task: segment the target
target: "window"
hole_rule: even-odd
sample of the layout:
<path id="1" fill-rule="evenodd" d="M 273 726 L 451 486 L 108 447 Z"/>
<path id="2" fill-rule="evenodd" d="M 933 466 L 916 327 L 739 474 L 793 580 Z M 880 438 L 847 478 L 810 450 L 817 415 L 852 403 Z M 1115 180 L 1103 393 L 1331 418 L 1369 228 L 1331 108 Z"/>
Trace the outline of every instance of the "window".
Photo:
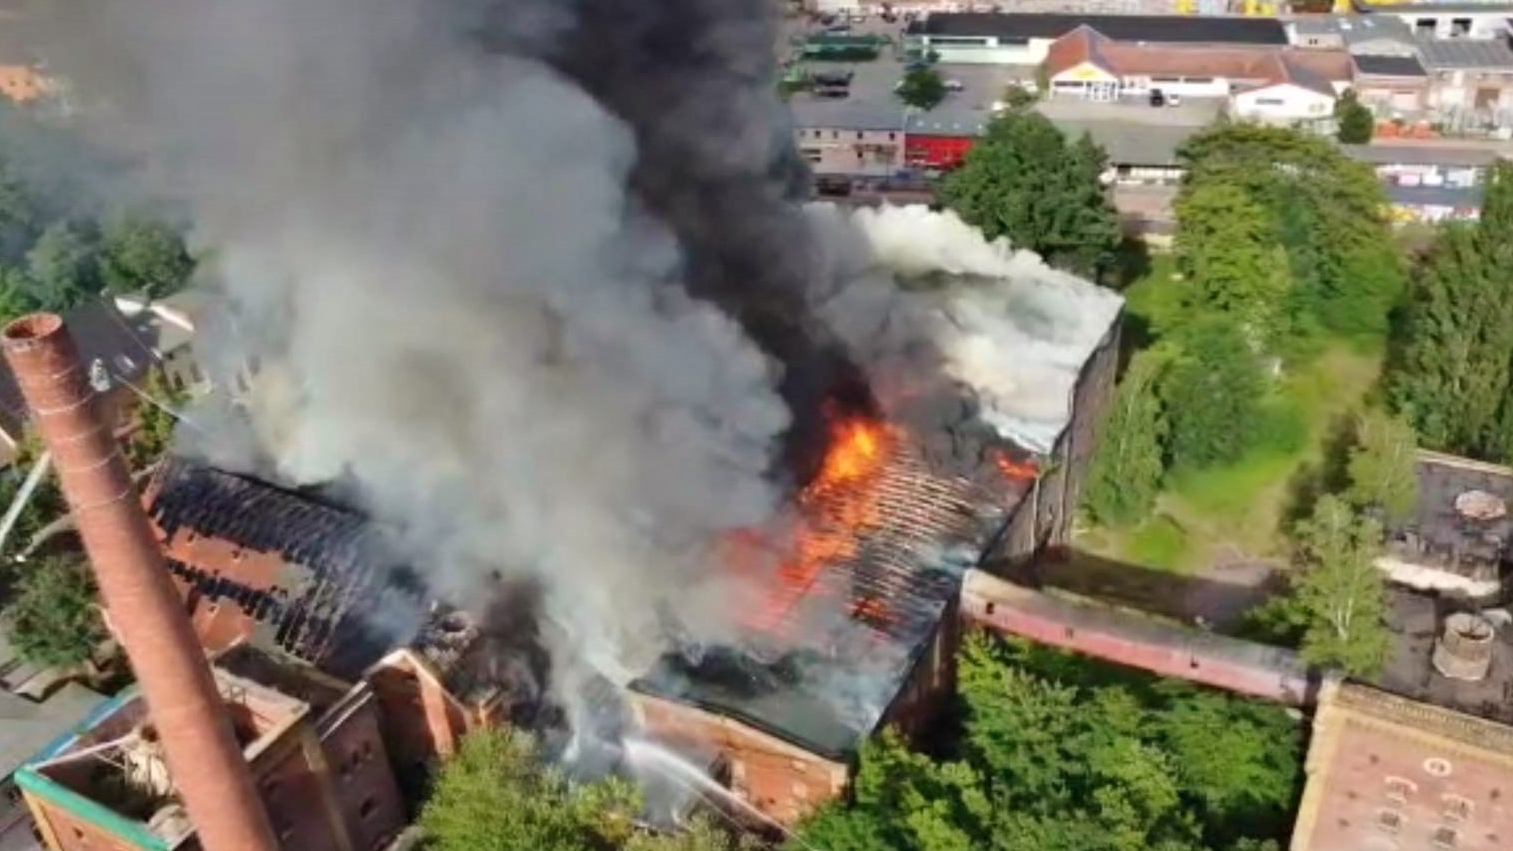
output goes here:
<path id="1" fill-rule="evenodd" d="M 1284 104 L 1284 100 L 1277 98 L 1257 98 L 1255 101 L 1256 105 L 1261 106 L 1280 106 Z"/>
<path id="2" fill-rule="evenodd" d="M 838 131 L 832 130 L 831 133 L 831 138 L 834 139 L 838 139 Z"/>
<path id="3" fill-rule="evenodd" d="M 1442 849 L 1453 849 L 1457 847 L 1458 833 L 1454 828 L 1442 826 L 1435 830 L 1432 840 L 1434 847 Z"/>
<path id="4" fill-rule="evenodd" d="M 856 131 L 856 137 L 859 141 L 864 139 L 864 131 Z"/>
<path id="5" fill-rule="evenodd" d="M 1432 776 L 1440 778 L 1447 777 L 1452 773 L 1452 767 L 1448 760 L 1441 758 L 1429 758 L 1424 761 L 1423 766 L 1424 771 Z"/>
<path id="6" fill-rule="evenodd" d="M 888 132 L 888 138 L 891 142 L 896 140 L 896 132 Z"/>
<path id="7" fill-rule="evenodd" d="M 1472 814 L 1473 804 L 1468 798 L 1453 794 L 1444 794 L 1442 798 L 1443 810 L 1442 815 L 1448 821 L 1455 821 L 1459 822 L 1468 820 Z"/>
<path id="8" fill-rule="evenodd" d="M 1397 811 L 1389 809 L 1378 810 L 1377 827 L 1382 830 L 1389 833 L 1398 833 L 1402 828 L 1404 820 L 1401 814 Z"/>
<path id="9" fill-rule="evenodd" d="M 1417 792 L 1417 785 L 1412 781 L 1405 778 L 1390 776 L 1385 781 L 1387 789 L 1386 796 L 1389 800 L 1399 803 L 1406 803 L 1408 797 Z"/>

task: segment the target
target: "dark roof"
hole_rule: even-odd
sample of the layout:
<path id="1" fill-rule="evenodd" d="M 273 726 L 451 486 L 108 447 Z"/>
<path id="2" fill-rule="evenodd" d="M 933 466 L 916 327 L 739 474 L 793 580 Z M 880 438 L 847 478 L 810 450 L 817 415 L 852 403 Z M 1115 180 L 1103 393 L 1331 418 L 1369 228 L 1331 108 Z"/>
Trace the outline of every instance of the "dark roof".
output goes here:
<path id="1" fill-rule="evenodd" d="M 1426 77 L 1427 73 L 1416 56 L 1354 55 L 1353 61 L 1359 73 L 1387 76 L 1410 77 Z"/>
<path id="2" fill-rule="evenodd" d="M 1501 500 L 1506 510 L 1513 510 L 1513 474 L 1507 469 L 1455 457 L 1423 453 L 1417 466 L 1418 494 L 1413 514 L 1404 522 L 1392 524 L 1389 530 L 1388 551 L 1399 558 L 1421 564 L 1430 564 L 1461 572 L 1472 571 L 1480 567 L 1497 572 L 1495 567 L 1507 558 L 1509 541 L 1513 538 L 1513 512 L 1488 520 L 1473 519 L 1457 511 L 1457 501 L 1464 493 L 1481 492 Z"/>
<path id="3" fill-rule="evenodd" d="M 1384 620 L 1391 636 L 1388 657 L 1377 685 L 1390 692 L 1423 702 L 1506 724 L 1513 722 L 1513 639 L 1513 631 L 1504 626 L 1497 629 L 1491 646 L 1492 660 L 1488 676 L 1478 681 L 1452 679 L 1439 674 L 1432 662 L 1433 647 L 1447 617 L 1452 613 L 1478 610 L 1475 606 L 1391 586 L 1387 592 L 1387 606 Z"/>
<path id="4" fill-rule="evenodd" d="M 157 358 L 155 350 L 157 331 L 150 312 L 145 311 L 134 317 L 127 317 L 118 310 L 112 301 L 102 297 L 75 308 L 64 315 L 65 325 L 73 339 L 86 366 L 98 358 L 106 365 L 112 378 L 135 382 L 142 378 Z M 0 429 L 18 439 L 29 414 L 9 367 L 0 363 Z"/>
<path id="5" fill-rule="evenodd" d="M 175 535 L 182 531 L 231 543 L 234 547 L 277 556 L 284 565 L 280 576 L 260 587 L 239 576 L 236 558 L 221 564 L 191 564 L 169 557 L 168 567 L 204 600 L 236 607 L 264 628 L 255 639 L 342 678 L 353 679 L 388 650 L 407 639 L 423 615 L 423 591 L 413 574 L 397 563 L 379 528 L 361 515 L 315 497 L 181 459 L 166 457 L 148 489 L 148 513 L 165 537 L 171 554 Z"/>
<path id="6" fill-rule="evenodd" d="M 1290 42 L 1281 21 L 1272 18 L 1051 14 L 958 13 L 954 14 L 934 14 L 909 26 L 909 35 L 968 36 L 995 36 L 1008 42 L 1023 42 L 1033 38 L 1056 39 L 1084 25 L 1115 41 L 1140 41 L 1156 43 L 1206 43 L 1236 45 L 1286 45 Z"/>
<path id="7" fill-rule="evenodd" d="M 738 720 L 832 760 L 848 759 L 884 718 L 958 593 L 964 570 L 976 563 L 1028 486 L 1016 480 L 1005 495 L 962 479 L 933 476 L 912 448 L 895 446 L 876 484 L 876 524 L 859 536 L 853 553 L 825 562 L 818 571 L 794 571 L 786 564 L 769 578 L 747 608 L 751 645 L 688 648 L 667 655 L 629 687 L 636 691 L 683 702 Z"/>

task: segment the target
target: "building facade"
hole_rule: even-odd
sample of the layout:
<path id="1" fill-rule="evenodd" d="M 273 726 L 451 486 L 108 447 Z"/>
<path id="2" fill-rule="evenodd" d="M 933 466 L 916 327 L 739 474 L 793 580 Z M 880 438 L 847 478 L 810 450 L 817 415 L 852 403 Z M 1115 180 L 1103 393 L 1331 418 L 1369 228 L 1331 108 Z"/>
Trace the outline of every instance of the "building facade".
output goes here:
<path id="1" fill-rule="evenodd" d="M 1498 851 L 1508 847 L 1513 825 L 1513 728 L 1359 685 L 1333 682 L 1324 685 L 1313 722 L 1314 731 L 1305 766 L 1307 781 L 1291 841 L 1291 851 L 1351 851 L 1419 848 L 1437 851 Z"/>

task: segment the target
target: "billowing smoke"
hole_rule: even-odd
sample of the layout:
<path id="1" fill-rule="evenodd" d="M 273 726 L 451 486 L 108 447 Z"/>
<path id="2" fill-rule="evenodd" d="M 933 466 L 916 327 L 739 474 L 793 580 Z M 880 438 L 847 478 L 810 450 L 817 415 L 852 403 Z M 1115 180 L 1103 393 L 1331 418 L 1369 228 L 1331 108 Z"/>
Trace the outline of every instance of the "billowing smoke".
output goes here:
<path id="1" fill-rule="evenodd" d="M 1037 444 L 1058 427 L 1087 337 L 1118 302 L 947 217 L 919 209 L 847 216 L 828 206 L 801 207 L 806 175 L 774 85 L 770 0 L 132 0 L 60 17 L 65 36 L 47 58 L 70 77 L 110 138 L 142 155 L 152 190 L 188 205 L 215 278 L 233 309 L 198 344 L 223 379 L 253 363 L 259 371 L 246 416 L 197 416 L 212 427 L 191 446 L 220 465 L 248 468 L 298 484 L 343 483 L 370 512 L 394 525 L 435 592 L 465 605 L 498 575 L 539 578 L 544 612 L 595 667 L 619 679 L 636 674 L 672 639 L 695 646 L 728 643 L 743 592 L 710 552 L 731 529 L 772 524 L 808 463 L 821 400 L 849 387 L 854 405 L 890 404 L 905 420 L 943 416 L 939 388 L 970 390 L 960 419 L 984 413 L 1000 436 Z M 887 694 L 867 670 L 821 691 L 851 714 L 874 718 Z M 1015 278 L 948 296 L 928 288 L 900 293 L 893 280 L 938 274 Z"/>
<path id="2" fill-rule="evenodd" d="M 602 668 L 627 674 L 657 635 L 657 602 L 673 597 L 683 628 L 718 635 L 729 589 L 705 550 L 729 530 L 765 521 L 781 498 L 768 474 L 791 415 L 777 391 L 784 369 L 806 356 L 801 249 L 807 228 L 792 198 L 802 179 L 771 83 L 771 32 L 764 0 L 635 3 L 433 0 L 144 0 L 122 8 L 100 3 L 67 21 L 69 50 L 49 56 L 86 97 L 105 92 L 110 131 L 149 154 L 156 189 L 186 201 L 236 315 L 205 343 L 227 366 L 260 363 L 252 421 L 257 442 L 283 479 L 302 484 L 345 479 L 374 514 L 397 523 L 438 594 L 467 601 L 492 574 L 527 572 L 547 577 L 545 608 Z M 228 423 L 202 448 L 216 460 L 249 459 Z"/>

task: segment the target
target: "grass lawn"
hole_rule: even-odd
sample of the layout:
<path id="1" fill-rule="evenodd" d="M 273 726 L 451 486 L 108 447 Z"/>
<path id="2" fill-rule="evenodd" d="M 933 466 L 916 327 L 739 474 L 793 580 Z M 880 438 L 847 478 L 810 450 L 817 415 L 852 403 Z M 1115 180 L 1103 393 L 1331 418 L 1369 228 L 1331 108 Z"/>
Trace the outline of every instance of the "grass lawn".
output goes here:
<path id="1" fill-rule="evenodd" d="M 1336 419 L 1358 408 L 1380 372 L 1382 352 L 1338 341 L 1327 346 L 1315 360 L 1293 373 L 1282 376 L 1265 405 L 1275 423 L 1269 430 L 1281 436 L 1266 441 L 1233 465 L 1174 476 L 1168 483 L 1151 520 L 1130 530 L 1092 529 L 1082 535 L 1078 542 L 1099 556 L 1185 573 L 1200 572 L 1220 562 L 1268 558 L 1282 554 L 1281 520 L 1291 494 L 1291 482 L 1303 467 L 1320 462 L 1323 446 Z M 1154 255 L 1150 273 L 1126 290 L 1131 324 L 1157 330 L 1171 325 L 1178 309 L 1172 278 L 1173 265 L 1169 255 Z"/>

